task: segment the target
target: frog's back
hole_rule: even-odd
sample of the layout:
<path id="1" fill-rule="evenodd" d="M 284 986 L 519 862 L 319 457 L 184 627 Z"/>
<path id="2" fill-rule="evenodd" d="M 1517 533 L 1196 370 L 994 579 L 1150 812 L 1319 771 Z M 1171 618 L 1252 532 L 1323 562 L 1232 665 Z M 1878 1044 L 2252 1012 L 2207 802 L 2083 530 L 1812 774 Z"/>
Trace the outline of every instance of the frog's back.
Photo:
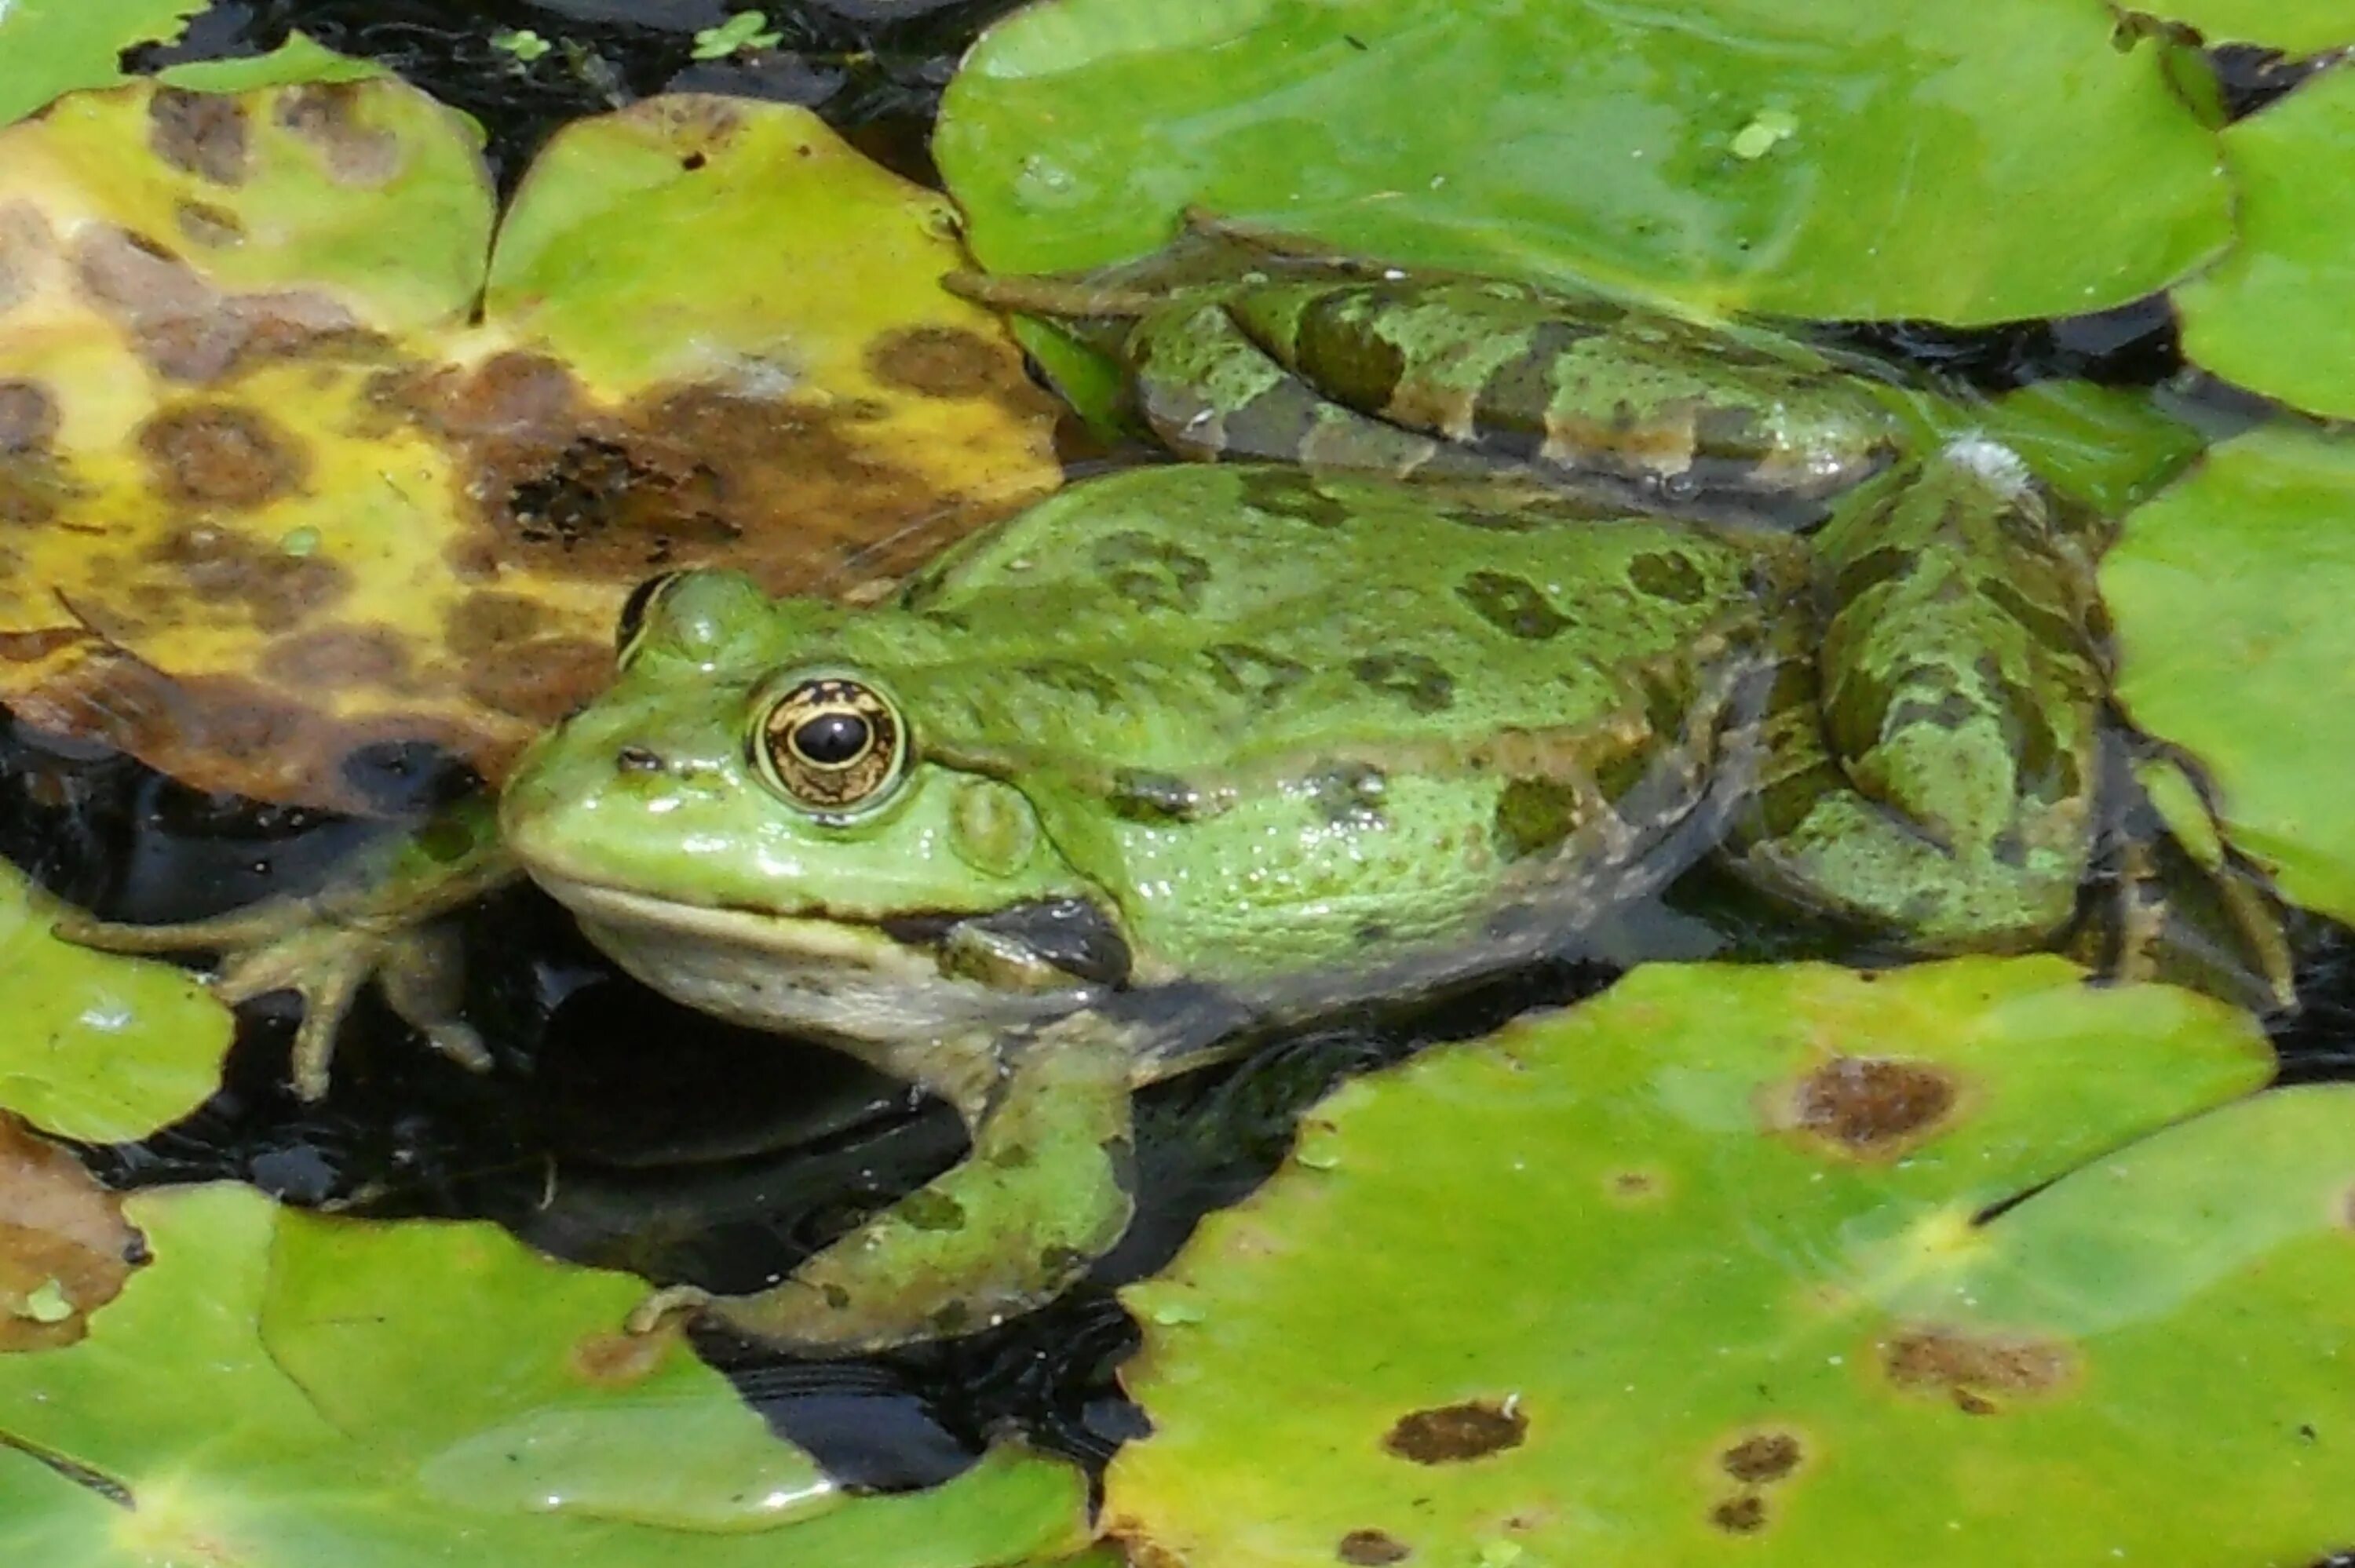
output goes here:
<path id="1" fill-rule="evenodd" d="M 1760 571 L 1772 569 L 1773 547 L 1689 524 L 1604 515 L 1557 496 L 1484 494 L 1250 466 L 1145 469 L 1078 486 L 1035 508 L 918 583 L 874 656 L 934 745 L 1001 748 L 1032 758 L 1174 775 L 1248 774 L 1260 763 L 1332 747 L 1472 745 L 1514 731 L 1552 731 L 1600 723 L 1627 704 L 1632 681 L 1676 693 L 1728 632 L 1756 620 Z"/>

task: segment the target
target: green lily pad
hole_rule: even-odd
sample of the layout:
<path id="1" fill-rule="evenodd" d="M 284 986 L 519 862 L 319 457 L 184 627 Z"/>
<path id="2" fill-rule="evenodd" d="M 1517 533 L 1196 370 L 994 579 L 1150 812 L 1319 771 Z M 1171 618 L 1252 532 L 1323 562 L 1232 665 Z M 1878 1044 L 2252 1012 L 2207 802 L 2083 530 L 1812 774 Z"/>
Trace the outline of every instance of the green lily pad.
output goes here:
<path id="1" fill-rule="evenodd" d="M 2343 0 L 2147 0 L 2120 9 L 2190 26 L 2208 45 L 2240 43 L 2275 48 L 2294 56 L 2310 55 L 2355 41 L 2355 22 Z"/>
<path id="2" fill-rule="evenodd" d="M 1239 1568 L 1314 1563 L 2042 1564 L 2309 1563 L 2355 1536 L 2355 1371 L 2339 1308 L 2355 1281 L 2355 1086 L 2278 1093 L 2199 1116 L 2264 1081 L 2270 1053 L 2249 1019 L 2208 999 L 2162 987 L 2092 988 L 2058 959 L 1966 959 L 1868 976 L 1826 967 L 1646 966 L 1599 1000 L 1348 1086 L 1305 1118 L 1298 1157 L 1248 1204 L 1209 1219 L 1167 1277 L 1129 1290 L 1148 1340 L 1126 1380 L 1155 1431 L 1117 1456 L 1106 1482 L 1105 1523 L 1148 1561 Z"/>
<path id="3" fill-rule="evenodd" d="M 837 1492 L 676 1340 L 628 1340 L 613 1328 L 644 1287 L 634 1278 L 550 1264 L 486 1224 L 361 1224 L 282 1212 L 247 1189 L 221 1186 L 143 1194 L 128 1205 L 155 1255 L 74 1348 L 0 1357 L 0 1544 L 10 1563 L 67 1563 L 86 1568 L 200 1562 L 209 1568 L 507 1562 L 631 1565 L 674 1560 L 701 1567 L 863 1564 L 959 1568 L 1077 1546 L 1082 1489 L 1069 1467 L 1003 1451 L 948 1486 L 906 1498 L 851 1499 Z"/>
<path id="4" fill-rule="evenodd" d="M 2209 271 L 2177 291 L 2186 355 L 2213 373 L 2316 413 L 2355 418 L 2355 322 L 2339 304 L 2355 286 L 2355 222 L 2340 195 L 2355 178 L 2355 71 L 2341 69 L 2326 74 L 2221 133 L 2237 194 L 2239 243 Z"/>
<path id="5" fill-rule="evenodd" d="M 0 863 L 0 987 L 6 998 L 9 1025 L 0 1032 L 0 1105 L 56 1135 L 96 1143 L 139 1138 L 187 1114 L 216 1088 L 233 1030 L 230 1013 L 186 969 L 165 962 L 104 954 L 56 938 L 48 930 L 59 908 L 34 890 L 15 867 Z"/>
<path id="6" fill-rule="evenodd" d="M 2216 446 L 2195 472 L 2134 514 L 2101 569 L 2101 590 L 2117 630 L 2120 698 L 2139 726 L 2183 747 L 2206 768 L 2230 839 L 2271 866 L 2290 899 L 2344 919 L 2355 920 L 2355 807 L 2346 785 L 2346 760 L 2355 754 L 2355 646 L 2350 646 L 2347 605 L 2355 599 L 2355 542 L 2346 524 L 2355 507 L 2355 441 L 2301 430 L 2266 428 Z"/>
<path id="7" fill-rule="evenodd" d="M 0 8 L 0 125 L 16 120 L 69 91 L 111 85 L 123 79 L 117 61 L 122 51 L 137 44 L 177 38 L 188 18 L 206 8 L 207 0 L 14 0 Z"/>
<path id="8" fill-rule="evenodd" d="M 1571 277 L 1662 294 L 1710 313 L 1748 310 L 1806 317 L 1912 316 L 1975 323 L 2107 307 L 2163 286 L 2218 250 L 2230 233 L 2213 141 L 2168 88 L 2158 48 L 2115 47 L 2113 16 L 2101 5 L 2002 0 L 1960 7 L 1939 0 L 1706 0 L 1664 8 L 1553 0 L 1472 11 L 1428 0 L 1247 0 L 1143 8 L 1125 0 L 1051 0 L 1001 21 L 974 48 L 945 96 L 934 154 L 968 217 L 974 253 L 994 272 L 1063 271 L 1142 255 L 1165 243 L 1187 203 L 1388 260 L 1552 281 Z"/>
<path id="9" fill-rule="evenodd" d="M 342 761 L 378 743 L 435 742 L 493 779 L 531 735 L 593 694 L 610 674 L 613 623 L 631 587 L 658 570 L 704 562 L 750 569 L 774 591 L 877 592 L 947 543 L 1053 487 L 1052 402 L 1030 387 L 998 322 L 937 287 L 959 258 L 945 201 L 874 166 L 801 108 L 707 97 L 660 98 L 565 128 L 527 175 L 492 249 L 493 197 L 471 122 L 397 81 L 369 79 L 215 95 L 144 84 L 69 97 L 0 137 L 0 698 L 34 723 L 106 739 L 191 784 L 269 800 L 364 810 Z"/>

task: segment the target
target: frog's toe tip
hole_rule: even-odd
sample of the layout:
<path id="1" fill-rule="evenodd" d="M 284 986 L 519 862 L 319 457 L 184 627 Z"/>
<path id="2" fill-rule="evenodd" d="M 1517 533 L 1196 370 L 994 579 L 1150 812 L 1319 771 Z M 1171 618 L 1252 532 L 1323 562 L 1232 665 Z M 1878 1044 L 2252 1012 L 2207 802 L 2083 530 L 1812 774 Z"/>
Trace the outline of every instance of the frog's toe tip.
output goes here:
<path id="1" fill-rule="evenodd" d="M 674 1286 L 654 1293 L 633 1309 L 624 1321 L 625 1332 L 635 1337 L 655 1333 L 674 1322 L 683 1323 L 700 1314 L 714 1298 L 709 1292 L 692 1286 Z"/>

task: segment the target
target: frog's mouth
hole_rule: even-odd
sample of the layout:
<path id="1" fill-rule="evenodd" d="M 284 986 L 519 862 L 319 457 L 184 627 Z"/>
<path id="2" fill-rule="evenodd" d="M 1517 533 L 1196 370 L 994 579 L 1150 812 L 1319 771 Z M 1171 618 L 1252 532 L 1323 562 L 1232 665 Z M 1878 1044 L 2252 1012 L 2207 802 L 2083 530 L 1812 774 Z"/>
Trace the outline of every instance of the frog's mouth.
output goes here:
<path id="1" fill-rule="evenodd" d="M 1083 899 L 1048 900 L 980 914 L 917 914 L 876 921 L 693 905 L 535 872 L 535 879 L 573 913 L 586 937 L 635 978 L 687 1006 L 751 1026 L 858 1040 L 890 1040 L 975 1023 L 998 1027 L 1087 1005 L 1128 980 L 1129 949 L 1110 920 Z"/>

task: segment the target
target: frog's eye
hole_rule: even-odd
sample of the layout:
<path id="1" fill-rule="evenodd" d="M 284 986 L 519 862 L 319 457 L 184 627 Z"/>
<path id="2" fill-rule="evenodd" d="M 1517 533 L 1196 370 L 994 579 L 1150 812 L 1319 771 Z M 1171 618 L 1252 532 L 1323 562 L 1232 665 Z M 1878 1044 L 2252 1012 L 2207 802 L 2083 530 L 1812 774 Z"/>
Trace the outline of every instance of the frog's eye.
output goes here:
<path id="1" fill-rule="evenodd" d="M 850 816 L 881 805 L 903 775 L 906 758 L 905 731 L 894 705 L 878 691 L 858 680 L 838 675 L 804 678 L 769 706 L 753 736 L 754 759 L 766 781 L 788 800 L 821 816 Z"/>
<path id="2" fill-rule="evenodd" d="M 617 620 L 614 637 L 617 662 L 626 663 L 644 633 L 647 623 L 663 594 L 685 574 L 680 571 L 670 571 L 650 577 L 638 584 L 626 599 Z"/>

